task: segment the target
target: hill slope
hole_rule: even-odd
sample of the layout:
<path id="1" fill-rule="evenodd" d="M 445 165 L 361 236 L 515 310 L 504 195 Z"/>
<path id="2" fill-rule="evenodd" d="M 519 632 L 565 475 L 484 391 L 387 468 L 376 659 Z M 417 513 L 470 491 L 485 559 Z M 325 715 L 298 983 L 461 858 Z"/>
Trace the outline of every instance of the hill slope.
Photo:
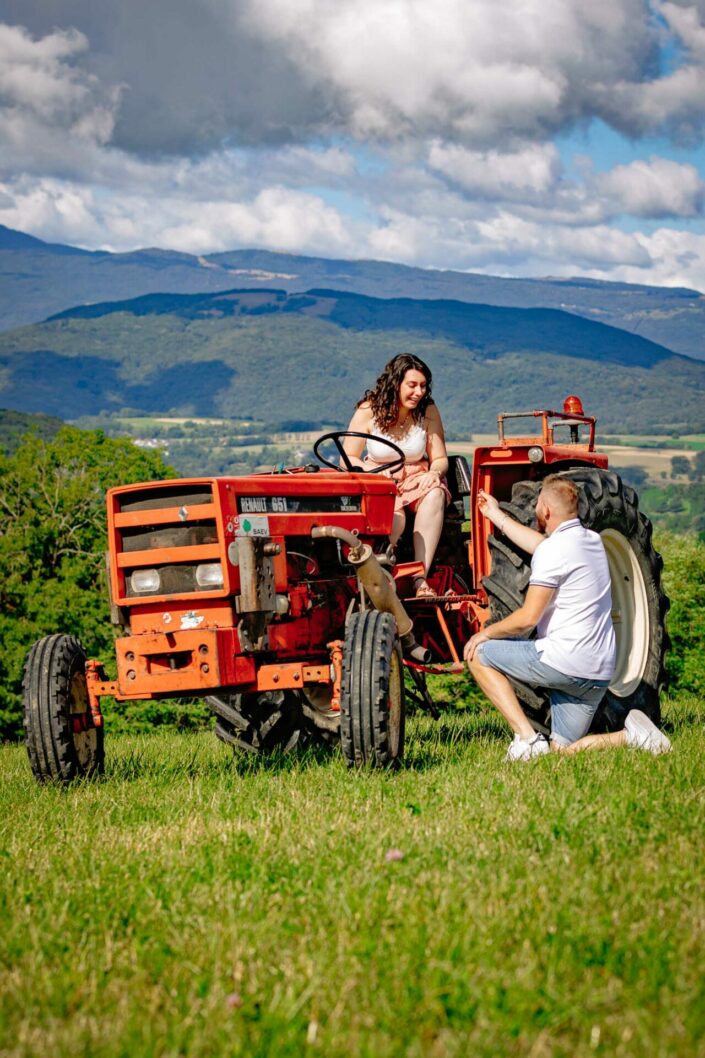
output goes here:
<path id="1" fill-rule="evenodd" d="M 434 391 L 449 429 L 463 433 L 492 427 L 498 410 L 558 406 L 567 392 L 578 392 L 607 430 L 643 432 L 653 428 L 705 429 L 705 366 L 639 337 L 557 310 L 508 309 L 450 301 L 384 300 L 320 289 L 296 296 L 274 289 L 203 295 L 161 295 L 74 309 L 42 324 L 0 336 L 0 403 L 26 411 L 40 411 L 72 418 L 130 407 L 146 411 L 172 411 L 187 415 L 253 416 L 275 423 L 295 416 L 346 423 L 354 404 L 390 357 L 405 349 L 427 359 L 435 374 Z"/>
<path id="2" fill-rule="evenodd" d="M 36 322 L 77 304 L 122 299 L 168 290 L 180 293 L 211 292 L 236 287 L 254 289 L 276 286 L 290 293 L 313 288 L 323 288 L 387 298 L 442 299 L 516 308 L 555 308 L 634 332 L 683 354 L 705 359 L 705 295 L 683 288 L 663 288 L 577 279 L 509 279 L 478 274 L 424 269 L 377 261 L 334 260 L 255 250 L 239 250 L 202 257 L 150 248 L 129 253 L 89 252 L 47 243 L 0 226 L 0 330 Z"/>
<path id="3" fill-rule="evenodd" d="M 27 434 L 33 433 L 46 440 L 51 439 L 64 425 L 61 419 L 41 414 L 33 414 L 0 408 L 0 452 L 9 455 L 18 448 Z"/>

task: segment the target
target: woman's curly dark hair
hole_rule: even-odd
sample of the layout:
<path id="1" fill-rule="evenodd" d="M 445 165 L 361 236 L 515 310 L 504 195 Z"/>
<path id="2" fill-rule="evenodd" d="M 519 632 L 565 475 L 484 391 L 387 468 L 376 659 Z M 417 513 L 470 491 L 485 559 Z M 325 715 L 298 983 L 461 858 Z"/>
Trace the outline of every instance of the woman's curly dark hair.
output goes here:
<path id="1" fill-rule="evenodd" d="M 427 383 L 426 392 L 412 413 L 412 421 L 417 422 L 423 421 L 428 405 L 434 403 L 431 397 L 432 383 L 432 373 L 428 366 L 416 356 L 404 353 L 396 356 L 387 363 L 372 389 L 366 391 L 363 398 L 358 402 L 357 407 L 369 401 L 376 424 L 385 430 L 397 423 L 399 411 L 399 392 L 402 381 L 409 370 L 414 370 L 423 374 Z"/>

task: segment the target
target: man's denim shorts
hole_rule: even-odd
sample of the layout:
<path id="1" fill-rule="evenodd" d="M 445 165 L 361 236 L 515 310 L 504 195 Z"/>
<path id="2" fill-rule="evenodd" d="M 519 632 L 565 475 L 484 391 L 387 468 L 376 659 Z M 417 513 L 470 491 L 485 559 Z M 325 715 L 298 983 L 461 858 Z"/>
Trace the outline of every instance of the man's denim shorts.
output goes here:
<path id="1" fill-rule="evenodd" d="M 529 685 L 545 688 L 549 691 L 551 706 L 551 739 L 559 745 L 568 745 L 578 740 L 586 734 L 610 681 L 579 678 L 563 674 L 543 662 L 533 641 L 496 639 L 483 642 L 479 647 L 477 653 L 482 664 Z"/>

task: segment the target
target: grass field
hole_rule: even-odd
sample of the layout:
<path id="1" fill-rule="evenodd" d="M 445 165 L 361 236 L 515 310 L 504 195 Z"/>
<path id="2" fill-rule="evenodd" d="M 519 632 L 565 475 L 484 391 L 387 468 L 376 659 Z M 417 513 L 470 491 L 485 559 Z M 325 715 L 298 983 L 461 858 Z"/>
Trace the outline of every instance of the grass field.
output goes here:
<path id="1" fill-rule="evenodd" d="M 488 709 L 445 713 L 441 721 L 411 720 L 405 766 L 396 773 L 347 773 L 340 757 L 315 754 L 265 761 L 234 757 L 209 734 L 110 738 L 105 779 L 65 789 L 35 786 L 21 746 L 0 749 L 2 929 L 0 933 L 0 1055 L 109 1058 L 208 1056 L 527 1056 L 668 1058 L 705 1055 L 705 892 L 703 878 L 705 703 L 686 697 L 665 707 L 675 752 L 661 759 L 625 750 L 511 766 L 503 764 L 506 734 Z"/>

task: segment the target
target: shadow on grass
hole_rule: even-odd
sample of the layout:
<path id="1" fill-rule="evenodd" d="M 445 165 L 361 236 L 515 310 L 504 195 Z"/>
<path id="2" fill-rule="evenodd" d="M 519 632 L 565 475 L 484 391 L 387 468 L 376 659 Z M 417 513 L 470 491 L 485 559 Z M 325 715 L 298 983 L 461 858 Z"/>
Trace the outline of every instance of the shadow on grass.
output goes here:
<path id="1" fill-rule="evenodd" d="M 330 763 L 333 753 L 333 749 L 325 746 L 311 746 L 286 753 L 276 750 L 264 755 L 233 750 L 228 747 L 213 746 L 206 749 L 196 749 L 188 759 L 160 759 L 142 749 L 133 749 L 125 756 L 108 759 L 102 781 L 135 782 L 146 778 L 170 782 L 175 779 L 218 778 L 247 775 L 298 772 Z"/>
<path id="2" fill-rule="evenodd" d="M 321 745 L 297 747 L 286 753 L 278 749 L 266 755 L 234 750 L 217 742 L 212 734 L 198 744 L 188 756 L 179 751 L 180 738 L 175 737 L 176 751 L 171 746 L 160 755 L 161 746 L 149 736 L 140 737 L 141 744 L 113 757 L 108 749 L 105 775 L 85 782 L 135 782 L 143 779 L 160 780 L 166 784 L 179 779 L 206 779 L 215 780 L 269 774 L 285 774 L 344 765 L 338 747 Z M 472 745 L 488 746 L 509 741 L 509 732 L 501 718 L 491 708 L 474 707 L 461 710 L 448 709 L 436 720 L 419 709 L 408 718 L 405 756 L 396 770 L 402 773 L 431 771 L 452 764 Z M 664 730 L 676 737 L 702 725 L 705 720 L 705 704 L 693 695 L 664 701 Z"/>
<path id="3" fill-rule="evenodd" d="M 147 779 L 168 784 L 179 779 L 226 779 L 230 777 L 299 773 L 309 770 L 344 765 L 338 745 L 312 745 L 294 748 L 288 752 L 277 750 L 264 754 L 235 750 L 215 742 L 198 746 L 188 756 L 166 752 L 160 757 L 157 745 L 146 736 L 145 744 L 113 757 L 108 751 L 105 774 L 93 781 L 131 783 Z M 474 717 L 470 725 L 463 714 L 449 713 L 435 721 L 428 717 L 411 718 L 407 731 L 406 747 L 407 757 L 400 763 L 398 771 L 428 770 L 442 767 L 449 762 L 449 751 L 455 747 L 461 750 L 474 741 L 498 740 L 507 737 L 490 717 Z"/>
<path id="4" fill-rule="evenodd" d="M 705 722 L 705 701 L 697 696 L 688 694 L 674 699 L 665 699 L 662 704 L 662 712 L 663 716 L 662 725 L 664 731 L 670 735 L 676 735 L 689 729 L 702 726 Z"/>
<path id="5" fill-rule="evenodd" d="M 507 731 L 500 717 L 491 710 L 468 709 L 460 711 L 452 710 L 445 713 L 436 721 L 427 716 L 416 715 L 407 732 L 406 754 L 399 770 L 425 772 L 451 765 L 464 754 L 469 747 L 507 742 Z"/>
<path id="6" fill-rule="evenodd" d="M 474 742 L 478 740 L 507 741 L 507 728 L 498 717 L 488 714 L 486 715 L 475 715 L 469 718 L 461 717 L 449 724 L 445 724 L 440 721 L 435 729 L 430 732 L 431 739 L 440 746 L 453 746 Z"/>

